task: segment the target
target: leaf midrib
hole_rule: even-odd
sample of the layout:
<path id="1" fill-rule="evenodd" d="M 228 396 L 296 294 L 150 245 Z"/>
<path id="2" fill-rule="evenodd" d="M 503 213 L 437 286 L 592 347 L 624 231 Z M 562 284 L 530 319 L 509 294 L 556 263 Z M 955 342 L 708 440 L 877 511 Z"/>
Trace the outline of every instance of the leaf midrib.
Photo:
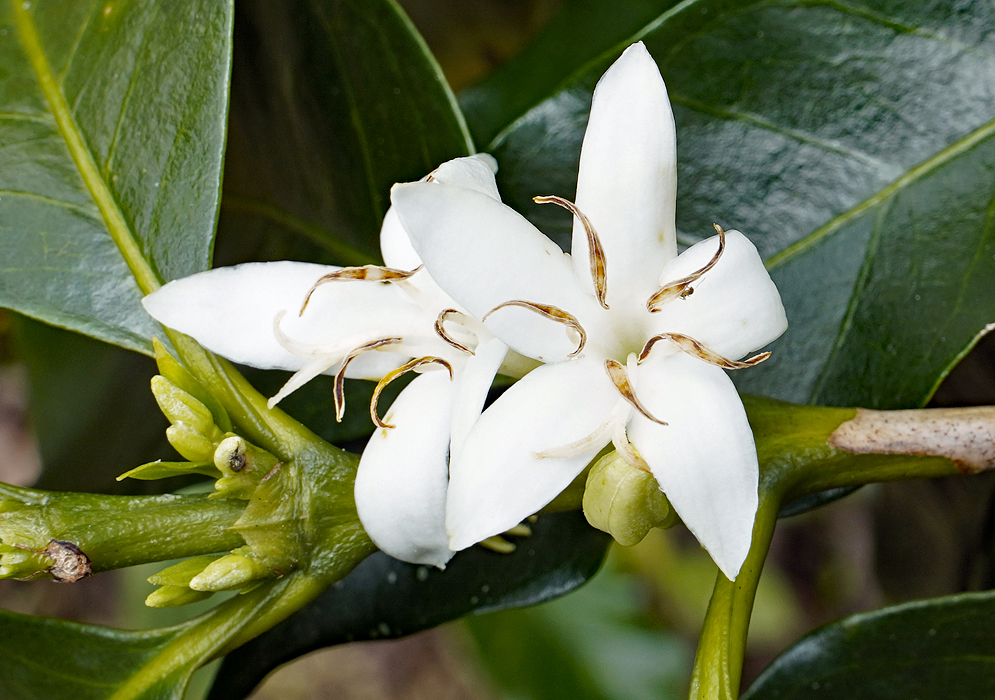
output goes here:
<path id="1" fill-rule="evenodd" d="M 124 258 L 143 293 L 148 294 L 161 286 L 161 281 L 148 264 L 109 187 L 103 179 L 81 132 L 76 124 L 62 90 L 51 69 L 31 14 L 30 5 L 16 0 L 11 0 L 17 30 L 27 58 L 35 73 L 39 86 L 49 105 L 59 133 L 64 140 L 82 178 L 101 213 L 108 231 Z"/>

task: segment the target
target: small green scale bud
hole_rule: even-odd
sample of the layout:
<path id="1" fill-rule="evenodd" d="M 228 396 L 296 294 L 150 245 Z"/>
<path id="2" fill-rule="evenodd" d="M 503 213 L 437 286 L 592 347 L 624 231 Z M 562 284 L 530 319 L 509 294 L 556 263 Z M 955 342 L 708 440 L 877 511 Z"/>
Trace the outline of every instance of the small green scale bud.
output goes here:
<path id="1" fill-rule="evenodd" d="M 229 497 L 249 499 L 261 481 L 268 476 L 279 463 L 278 459 L 268 452 L 249 443 L 238 435 L 228 435 L 218 445 L 213 457 L 215 467 L 221 472 L 222 476 L 215 484 L 216 492 L 214 497 Z"/>
<path id="2" fill-rule="evenodd" d="M 665 528 L 673 525 L 679 520 L 652 474 L 631 464 L 618 452 L 613 451 L 599 459 L 590 471 L 583 499 L 583 510 L 588 521 L 592 526 L 610 534 L 622 545 L 631 546 L 641 541 L 653 527 Z"/>
<path id="3" fill-rule="evenodd" d="M 0 543 L 0 578 L 12 578 L 21 579 L 45 573 L 52 565 L 52 560 L 43 553 L 30 549 Z"/>
<path id="4" fill-rule="evenodd" d="M 156 361 L 160 374 L 173 384 L 192 396 L 206 406 L 213 415 L 214 423 L 219 426 L 222 432 L 231 432 L 232 424 L 227 412 L 218 400 L 175 358 L 169 354 L 158 339 L 154 337 L 152 342 Z"/>

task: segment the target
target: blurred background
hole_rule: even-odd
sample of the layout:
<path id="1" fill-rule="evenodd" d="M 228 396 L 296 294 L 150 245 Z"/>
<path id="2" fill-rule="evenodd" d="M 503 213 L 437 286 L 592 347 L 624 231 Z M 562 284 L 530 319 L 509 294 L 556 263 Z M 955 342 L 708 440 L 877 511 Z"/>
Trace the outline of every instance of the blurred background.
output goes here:
<path id="1" fill-rule="evenodd" d="M 613 547 L 602 572 L 590 583 L 568 597 L 532 608 L 477 616 L 401 640 L 348 645 L 311 654 L 273 673 L 252 697 L 258 700 L 322 700 L 549 698 L 624 700 L 680 698 L 685 694 L 697 637 L 716 570 L 694 539 L 680 527 L 664 532 L 656 531 L 634 548 Z M 779 522 L 760 588 L 751 628 L 744 686 L 785 647 L 817 626 L 855 612 L 907 600 L 995 587 L 994 475 L 870 486 L 836 502 Z M 64 334 L 0 310 L 0 479 L 14 484 L 47 486 L 41 463 L 60 465 L 59 489 L 72 488 L 72 467 L 98 445 L 103 457 L 118 464 L 136 464 L 150 453 L 163 453 L 162 425 L 157 440 L 130 440 L 137 432 L 128 417 L 142 415 L 130 402 L 152 402 L 151 394 L 129 390 L 136 384 L 143 387 L 153 372 L 150 360 L 120 351 L 109 359 L 102 353 L 89 354 L 93 341 L 66 339 Z M 557 12 L 563 0 L 400 0 L 439 61 L 455 92 L 475 83 L 522 48 Z M 165 624 L 172 620 L 142 608 L 141 601 L 151 589 L 139 571 L 107 573 L 72 585 L 0 581 L 0 606 L 12 610 L 122 627 Z M 932 401 L 938 406 L 995 404 L 995 337 L 988 337 L 948 377 Z M 29 388 L 33 376 L 70 387 L 83 374 L 101 379 L 106 391 L 98 397 L 82 392 L 75 406 L 60 405 L 39 389 L 33 402 Z M 118 423 L 66 426 L 66 413 L 83 414 L 92 403 L 94 416 L 114 404 Z M 42 445 L 34 438 L 36 425 L 48 436 Z M 66 343 L 79 343 L 66 353 Z"/>

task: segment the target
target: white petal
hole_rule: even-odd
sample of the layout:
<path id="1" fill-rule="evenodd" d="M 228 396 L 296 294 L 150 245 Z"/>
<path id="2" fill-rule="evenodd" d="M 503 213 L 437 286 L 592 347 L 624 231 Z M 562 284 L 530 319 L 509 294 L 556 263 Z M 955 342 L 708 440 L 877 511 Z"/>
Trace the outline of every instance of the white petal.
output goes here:
<path id="1" fill-rule="evenodd" d="M 407 562 L 443 567 L 452 556 L 444 526 L 448 463 L 449 426 L 455 387 L 447 371 L 432 371 L 419 376 L 400 393 L 384 416 L 384 421 L 395 426 L 391 429 L 376 429 L 363 453 L 356 478 L 355 501 L 362 525 L 378 547 L 389 555 Z"/>
<path id="2" fill-rule="evenodd" d="M 282 261 L 265 263 L 252 263 L 207 271 L 169 283 L 143 300 L 146 310 L 161 323 L 193 337 L 208 349 L 237 362 L 257 367 L 296 370 L 304 366 L 307 359 L 293 355 L 278 342 L 273 330 L 274 318 L 286 311 L 279 327 L 285 335 L 302 344 L 314 347 L 330 345 L 355 337 L 363 342 L 384 337 L 422 337 L 430 333 L 435 320 L 424 313 L 395 285 L 356 281 L 330 282 L 316 289 L 302 317 L 298 313 L 307 293 L 318 279 L 339 268 L 297 262 Z"/>
<path id="3" fill-rule="evenodd" d="M 458 456 L 451 464 L 451 477 L 447 508 L 447 528 L 452 549 L 459 550 L 511 528 L 546 505 L 566 487 L 610 439 L 610 433 L 585 452 L 566 458 L 537 458 L 533 454 L 573 443 L 593 433 L 603 425 L 619 398 L 599 360 L 584 359 L 539 367 L 514 385 L 483 413 L 468 435 Z"/>
<path id="4" fill-rule="evenodd" d="M 486 194 L 496 200 L 501 201 L 494 176 L 497 169 L 497 162 L 487 154 L 478 154 L 473 156 L 454 159 L 443 164 L 431 174 L 435 181 L 467 188 Z M 381 252 L 386 266 L 397 269 L 412 270 L 422 264 L 392 206 L 386 213 L 380 235 Z"/>
<path id="5" fill-rule="evenodd" d="M 609 306 L 640 304 L 654 292 L 660 268 L 677 254 L 675 226 L 676 174 L 676 142 L 674 121 L 666 88 L 655 62 L 641 42 L 629 47 L 606 72 L 595 88 L 590 117 L 581 152 L 576 203 L 598 232 L 607 257 L 607 299 Z M 579 276 L 586 281 L 590 280 L 587 237 L 583 227 L 575 219 L 571 253 Z"/>
<path id="6" fill-rule="evenodd" d="M 431 276 L 442 289 L 478 319 L 504 302 L 519 300 L 554 306 L 578 318 L 591 335 L 602 316 L 593 295 L 580 289 L 568 256 L 516 212 L 485 195 L 462 188 L 436 183 L 395 184 L 392 200 L 402 222 Z M 571 337 L 564 326 L 521 308 L 509 307 L 498 310 L 488 318 L 486 325 L 498 337 L 521 354 L 541 360 L 561 360 L 577 347 L 576 339 Z"/>
<path id="7" fill-rule="evenodd" d="M 634 413 L 629 425 L 629 438 L 651 469 L 673 507 L 725 575 L 732 580 L 736 577 L 749 551 L 758 501 L 759 470 L 753 435 L 741 401 L 731 381 L 723 370 L 681 353 L 670 356 L 651 358 L 638 367 L 635 373 L 635 393 L 652 414 L 670 425 L 662 426 Z"/>
<path id="8" fill-rule="evenodd" d="M 500 202 L 500 197 L 495 178 L 497 170 L 497 162 L 488 154 L 477 154 L 472 156 L 453 159 L 442 164 L 431 174 L 432 179 L 439 183 L 459 186 L 485 194 Z"/>
<path id="9" fill-rule="evenodd" d="M 692 285 L 694 292 L 685 299 L 675 299 L 666 304 L 659 313 L 653 315 L 653 333 L 670 332 L 688 335 L 729 359 L 738 359 L 750 352 L 766 345 L 781 335 L 788 326 L 780 296 L 755 247 L 742 233 L 732 230 L 726 233 L 726 246 L 719 262 Z M 682 278 L 700 269 L 711 260 L 718 247 L 718 235 L 693 245 L 666 266 L 660 279 L 660 286 Z"/>
<path id="10" fill-rule="evenodd" d="M 464 365 L 458 374 L 458 385 L 452 420 L 450 452 L 455 460 L 460 451 L 468 433 L 481 414 L 489 390 L 496 374 L 508 352 L 507 346 L 498 339 L 491 339 L 478 345 L 474 355 L 466 358 Z"/>

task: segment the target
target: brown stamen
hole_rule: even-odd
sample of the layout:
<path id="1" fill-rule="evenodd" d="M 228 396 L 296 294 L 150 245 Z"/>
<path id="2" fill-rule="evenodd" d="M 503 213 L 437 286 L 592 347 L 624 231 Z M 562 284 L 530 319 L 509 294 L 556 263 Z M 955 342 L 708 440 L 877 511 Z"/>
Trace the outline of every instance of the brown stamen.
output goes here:
<path id="1" fill-rule="evenodd" d="M 586 216 L 573 202 L 557 196 L 536 196 L 532 200 L 539 204 L 554 203 L 569 211 L 580 221 L 586 232 L 589 247 L 590 267 L 591 275 L 595 285 L 596 296 L 599 303 L 604 309 L 609 309 L 606 300 L 607 287 L 606 272 L 606 256 L 602 245 L 594 227 Z"/>
<path id="2" fill-rule="evenodd" d="M 771 352 L 764 352 L 742 361 L 732 361 L 711 350 L 698 341 L 686 335 L 675 333 L 664 333 L 649 339 L 644 346 L 638 357 L 638 363 L 643 362 L 648 356 L 653 346 L 660 340 L 668 340 L 673 343 L 684 352 L 711 364 L 730 370 L 747 368 L 757 365 L 770 357 Z"/>
<path id="3" fill-rule="evenodd" d="M 343 360 L 334 378 L 333 396 L 336 422 L 341 422 L 345 412 L 344 380 L 346 370 L 351 361 L 364 352 L 377 349 L 385 346 L 402 342 L 402 338 L 387 338 L 375 340 L 364 344 L 351 351 Z"/>
<path id="4" fill-rule="evenodd" d="M 435 332 L 446 342 L 457 349 L 474 356 L 474 351 L 453 339 L 445 330 L 444 323 L 449 315 L 454 314 L 465 317 L 465 314 L 455 309 L 450 308 L 444 310 L 439 314 L 435 323 Z"/>
<path id="5" fill-rule="evenodd" d="M 375 425 L 381 428 L 391 429 L 396 426 L 383 422 L 379 416 L 377 406 L 380 395 L 387 385 L 400 376 L 422 365 L 435 363 L 444 366 L 449 372 L 451 380 L 453 376 L 453 370 L 451 365 L 443 358 L 427 356 L 413 359 L 400 367 L 388 372 L 378 383 L 373 394 L 370 405 L 370 416 Z"/>
<path id="6" fill-rule="evenodd" d="M 563 324 L 575 330 L 580 335 L 578 347 L 566 357 L 574 357 L 582 351 L 586 344 L 587 334 L 577 318 L 568 312 L 551 305 L 546 305 L 520 300 L 510 300 L 495 307 L 482 317 L 481 322 L 485 321 L 494 312 L 504 307 L 516 306 L 528 309 L 546 318 Z"/>
<path id="7" fill-rule="evenodd" d="M 615 387 L 625 400 L 631 404 L 634 408 L 647 418 L 661 425 L 667 425 L 669 424 L 653 416 L 641 403 L 635 395 L 630 382 L 625 366 L 615 360 L 609 359 L 605 359 L 605 367 L 608 375 Z"/>
<path id="8" fill-rule="evenodd" d="M 328 282 L 343 281 L 372 281 L 387 282 L 407 279 L 420 270 L 422 266 L 410 271 L 399 270 L 382 266 L 367 265 L 359 267 L 345 267 L 335 272 L 322 276 L 312 287 L 307 294 L 300 310 L 299 315 L 303 314 L 312 295 L 318 287 Z"/>
<path id="9" fill-rule="evenodd" d="M 676 298 L 686 298 L 694 292 L 690 285 L 697 281 L 717 263 L 724 251 L 725 243 L 725 231 L 717 224 L 712 224 L 719 236 L 719 247 L 712 259 L 704 266 L 690 275 L 669 284 L 665 286 L 651 296 L 647 302 L 647 309 L 652 313 L 659 312 L 665 304 Z"/>

